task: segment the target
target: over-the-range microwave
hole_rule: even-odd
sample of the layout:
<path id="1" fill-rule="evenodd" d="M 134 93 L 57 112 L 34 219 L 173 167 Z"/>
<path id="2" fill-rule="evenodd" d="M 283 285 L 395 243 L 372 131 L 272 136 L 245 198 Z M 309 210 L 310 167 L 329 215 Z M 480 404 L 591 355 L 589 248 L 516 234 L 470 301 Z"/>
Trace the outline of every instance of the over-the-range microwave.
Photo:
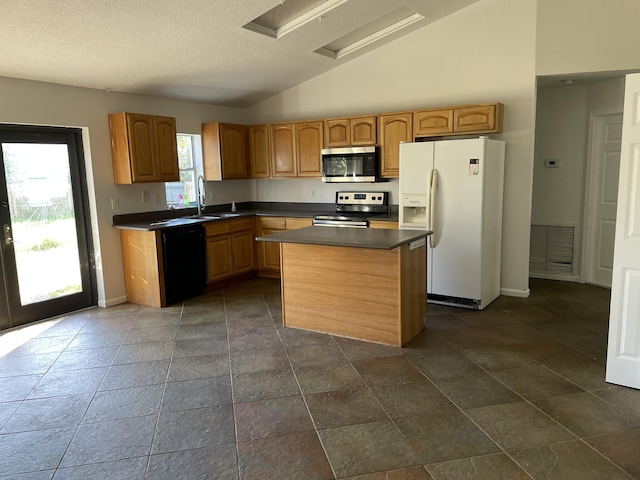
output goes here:
<path id="1" fill-rule="evenodd" d="M 363 147 L 353 147 L 322 149 L 322 178 L 323 182 L 337 183 L 356 182 L 374 182 L 385 181 L 379 177 L 380 159 L 379 148 L 375 146 L 367 146 Z"/>

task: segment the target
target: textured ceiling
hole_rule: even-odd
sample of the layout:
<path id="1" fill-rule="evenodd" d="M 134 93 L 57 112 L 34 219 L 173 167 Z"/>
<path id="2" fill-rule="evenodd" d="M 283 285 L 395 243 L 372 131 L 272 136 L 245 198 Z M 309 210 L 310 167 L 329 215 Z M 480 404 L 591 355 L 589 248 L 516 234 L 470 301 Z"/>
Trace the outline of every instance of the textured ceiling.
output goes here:
<path id="1" fill-rule="evenodd" d="M 331 69 L 402 35 L 433 22 L 479 0 L 348 0 L 331 11 L 278 39 L 253 32 L 241 27 L 282 3 L 278 0 L 0 0 L 0 76 L 49 82 L 77 86 L 197 101 L 236 107 L 249 106 Z M 409 9 L 426 17 L 408 27 L 356 52 L 336 60 L 313 52 L 361 28 L 376 23 L 385 15 L 392 15 L 400 8 Z M 297 0 L 286 0 L 287 8 Z"/>

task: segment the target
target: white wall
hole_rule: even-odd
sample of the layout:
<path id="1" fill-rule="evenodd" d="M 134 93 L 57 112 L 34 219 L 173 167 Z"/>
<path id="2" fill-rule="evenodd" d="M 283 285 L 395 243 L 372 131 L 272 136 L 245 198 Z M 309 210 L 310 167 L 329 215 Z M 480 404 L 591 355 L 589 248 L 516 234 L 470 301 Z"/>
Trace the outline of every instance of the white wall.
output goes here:
<path id="1" fill-rule="evenodd" d="M 587 100 L 588 88 L 586 84 L 577 86 L 563 86 L 539 89 L 537 97 L 536 128 L 532 212 L 532 224 L 553 225 L 579 224 L 582 213 L 582 201 L 584 194 L 584 168 L 588 119 L 587 110 Z M 545 159 L 556 159 L 559 166 L 555 168 L 545 168 Z"/>
<path id="2" fill-rule="evenodd" d="M 94 245 L 96 260 L 99 304 L 105 306 L 123 301 L 125 293 L 119 232 L 112 228 L 112 215 L 126 213 L 162 209 L 166 206 L 141 202 L 142 191 L 148 191 L 150 200 L 157 196 L 164 200 L 164 184 L 128 185 L 115 185 L 113 179 L 107 113 L 125 111 L 164 115 L 176 117 L 178 131 L 182 133 L 201 134 L 201 123 L 216 120 L 231 121 L 241 121 L 242 111 L 234 109 L 134 95 L 111 93 L 103 91 L 4 78 L 0 78 L 0 122 L 80 127 L 84 129 L 84 141 Z M 117 198 L 120 208 L 116 210 L 111 209 L 111 198 Z M 250 196 L 250 188 L 246 186 L 243 195 Z"/>
<path id="3" fill-rule="evenodd" d="M 536 47 L 536 74 L 541 75 L 550 75 L 568 73 L 610 71 L 640 69 L 640 43 L 637 38 L 637 27 L 640 16 L 640 2 L 636 0 L 538 0 L 537 42 Z"/>
<path id="4" fill-rule="evenodd" d="M 535 38 L 536 0 L 482 0 L 450 16 L 267 100 L 247 110 L 247 122 L 297 120 L 407 110 L 439 106 L 497 101 L 505 104 L 504 134 L 496 136 L 507 141 L 503 226 L 502 285 L 503 292 L 519 295 L 528 295 L 528 259 L 532 180 L 535 80 Z"/>

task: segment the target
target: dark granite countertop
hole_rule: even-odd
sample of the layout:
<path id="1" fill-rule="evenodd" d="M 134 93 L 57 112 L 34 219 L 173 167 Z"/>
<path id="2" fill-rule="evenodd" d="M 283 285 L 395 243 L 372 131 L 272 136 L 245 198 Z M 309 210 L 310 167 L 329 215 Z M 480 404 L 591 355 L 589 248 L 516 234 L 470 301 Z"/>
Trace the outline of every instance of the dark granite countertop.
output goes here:
<path id="1" fill-rule="evenodd" d="M 390 250 L 414 241 L 424 239 L 433 232 L 429 231 L 386 229 L 358 228 L 323 226 L 312 226 L 299 229 L 283 231 L 268 235 L 255 237 L 259 241 L 304 244 L 349 247 Z"/>
<path id="2" fill-rule="evenodd" d="M 272 216 L 302 218 L 310 218 L 317 214 L 329 212 L 335 209 L 335 204 L 303 204 L 271 202 L 269 203 L 250 202 L 240 205 L 236 213 L 230 213 L 230 205 L 212 206 L 205 209 L 202 216 L 198 218 L 196 208 L 191 208 L 176 210 L 169 210 L 120 215 L 114 215 L 112 227 L 121 229 L 151 231 L 170 228 L 174 228 L 193 224 L 227 220 L 235 218 L 251 216 Z M 398 221 L 398 215 L 396 211 L 386 215 L 371 216 L 377 221 Z"/>

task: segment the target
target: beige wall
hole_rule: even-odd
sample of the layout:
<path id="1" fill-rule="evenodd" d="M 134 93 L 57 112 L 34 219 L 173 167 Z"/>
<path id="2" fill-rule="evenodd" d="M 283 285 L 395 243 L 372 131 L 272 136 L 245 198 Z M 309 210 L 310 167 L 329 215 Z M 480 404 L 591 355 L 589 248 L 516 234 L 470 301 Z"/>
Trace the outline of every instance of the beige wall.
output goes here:
<path id="1" fill-rule="evenodd" d="M 164 204 L 157 205 L 152 202 L 156 195 L 164 199 L 164 184 L 130 185 L 115 185 L 113 179 L 107 115 L 114 112 L 127 111 L 164 115 L 176 117 L 178 131 L 182 133 L 201 134 L 201 122 L 216 120 L 241 121 L 242 111 L 190 102 L 182 102 L 135 95 L 131 95 L 4 78 L 0 78 L 0 123 L 17 123 L 80 127 L 85 129 L 84 142 L 97 272 L 99 304 L 103 306 L 118 303 L 125 300 L 125 294 L 119 233 L 111 227 L 113 214 L 155 210 L 165 208 Z M 148 191 L 151 202 L 141 203 L 142 190 Z M 118 198 L 119 210 L 111 210 L 111 198 Z M 241 193 L 248 196 L 250 191 L 246 186 Z"/>
<path id="2" fill-rule="evenodd" d="M 640 18 L 640 2 L 636 0 L 538 0 L 537 40 L 536 49 L 536 74 L 541 75 L 549 75 L 569 73 L 609 71 L 640 69 L 640 43 L 637 38 L 637 25 Z"/>
<path id="3" fill-rule="evenodd" d="M 497 137 L 507 141 L 507 154 L 505 178 L 502 287 L 505 294 L 524 295 L 528 294 L 528 257 L 532 184 L 535 78 L 535 34 L 536 0 L 483 0 L 457 13 L 291 89 L 247 110 L 249 121 L 295 120 L 404 110 L 479 102 L 499 101 L 505 104 L 505 132 Z M 279 188 L 288 188 L 286 183 Z"/>

